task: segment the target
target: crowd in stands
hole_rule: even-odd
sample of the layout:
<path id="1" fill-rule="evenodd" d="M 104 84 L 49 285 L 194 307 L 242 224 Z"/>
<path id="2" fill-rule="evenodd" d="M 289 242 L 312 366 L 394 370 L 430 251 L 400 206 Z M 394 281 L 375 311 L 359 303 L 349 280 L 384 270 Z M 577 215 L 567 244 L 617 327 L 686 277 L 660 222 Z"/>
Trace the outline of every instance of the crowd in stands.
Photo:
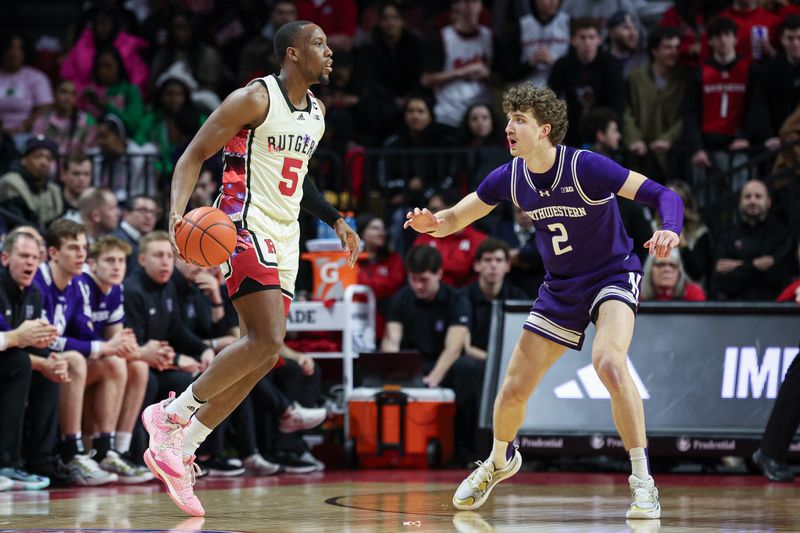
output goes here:
<path id="1" fill-rule="evenodd" d="M 58 35 L 43 36 L 35 27 L 4 32 L 0 45 L 0 235 L 4 236 L 0 274 L 0 404 L 17 407 L 0 409 L 0 478 L 27 490 L 60 484 L 137 483 L 151 478 L 138 460 L 145 436 L 137 421 L 142 407 L 186 387 L 239 332 L 237 318 L 216 269 L 202 269 L 176 261 L 162 227 L 174 163 L 211 112 L 228 93 L 255 78 L 279 73 L 272 39 L 279 26 L 300 18 L 320 23 L 335 54 L 330 85 L 313 87 L 327 107 L 326 132 L 318 154 L 333 154 L 352 175 L 372 173 L 369 195 L 348 191 L 359 204 L 357 224 L 365 246 L 357 281 L 374 288 L 378 307 L 377 337 L 384 351 L 415 349 L 423 354 L 426 385 L 453 387 L 457 397 L 457 463 L 474 457 L 474 428 L 487 349 L 490 305 L 493 299 L 533 299 L 545 274 L 530 216 L 509 206 L 447 238 L 436 239 L 401 228 L 408 207 L 427 207 L 434 212 L 453 205 L 508 157 L 497 95 L 512 82 L 546 84 L 567 102 L 569 121 L 566 143 L 599 152 L 672 188 L 687 205 L 680 247 L 668 259 L 649 256 L 643 246 L 660 223 L 650 208 L 618 197 L 620 210 L 644 267 L 641 300 L 799 300 L 797 231 L 798 125 L 800 114 L 800 3 L 788 0 L 677 1 L 663 13 L 646 21 L 630 1 L 566 0 L 450 1 L 264 0 L 252 2 L 95 0 Z M 300 432 L 323 422 L 320 368 L 288 341 L 278 365 L 199 451 L 204 468 L 215 475 L 308 473 L 324 467 L 306 448 Z M 222 180 L 222 155 L 206 161 L 189 207 L 211 205 Z M 724 231 L 704 220 L 726 195 L 738 199 Z M 300 268 L 298 298 L 312 289 L 308 270 Z M 309 178 L 325 182 L 331 165 L 313 165 Z M 441 162 L 435 151 L 470 159 L 468 165 Z M 62 43 L 56 60 L 42 37 Z M 316 225 L 303 222 L 303 241 L 314 237 Z M 741 165 L 758 159 L 756 177 Z"/>

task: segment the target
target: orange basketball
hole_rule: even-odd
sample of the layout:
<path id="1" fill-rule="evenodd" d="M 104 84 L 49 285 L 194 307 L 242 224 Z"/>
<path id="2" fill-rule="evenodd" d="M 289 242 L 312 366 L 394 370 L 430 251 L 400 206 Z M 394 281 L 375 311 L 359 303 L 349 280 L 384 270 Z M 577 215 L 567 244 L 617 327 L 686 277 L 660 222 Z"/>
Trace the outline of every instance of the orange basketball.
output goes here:
<path id="1" fill-rule="evenodd" d="M 186 214 L 175 226 L 176 243 L 183 256 L 188 260 L 202 266 L 211 267 L 219 265 L 227 260 L 235 249 L 237 238 L 236 227 L 227 215 L 222 211 L 213 207 L 199 207 Z"/>

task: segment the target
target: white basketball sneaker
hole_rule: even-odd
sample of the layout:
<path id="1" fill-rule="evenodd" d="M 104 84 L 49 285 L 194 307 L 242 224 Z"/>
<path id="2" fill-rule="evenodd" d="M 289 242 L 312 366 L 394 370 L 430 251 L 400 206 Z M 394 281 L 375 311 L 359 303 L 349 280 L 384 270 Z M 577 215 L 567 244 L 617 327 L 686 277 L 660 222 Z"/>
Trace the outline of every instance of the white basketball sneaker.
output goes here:
<path id="1" fill-rule="evenodd" d="M 496 470 L 493 463 L 489 460 L 482 462 L 477 462 L 478 466 L 460 485 L 453 496 L 453 506 L 460 510 L 474 510 L 480 507 L 485 502 L 494 486 L 500 482 L 515 475 L 521 467 L 522 463 L 521 455 L 518 450 L 515 450 L 514 456 L 503 470 Z"/>
<path id="2" fill-rule="evenodd" d="M 645 481 L 633 475 L 629 476 L 629 482 L 632 498 L 632 502 L 630 507 L 626 514 L 626 518 L 633 519 L 656 519 L 660 518 L 661 510 L 659 500 L 658 490 L 655 486 L 653 477 Z"/>

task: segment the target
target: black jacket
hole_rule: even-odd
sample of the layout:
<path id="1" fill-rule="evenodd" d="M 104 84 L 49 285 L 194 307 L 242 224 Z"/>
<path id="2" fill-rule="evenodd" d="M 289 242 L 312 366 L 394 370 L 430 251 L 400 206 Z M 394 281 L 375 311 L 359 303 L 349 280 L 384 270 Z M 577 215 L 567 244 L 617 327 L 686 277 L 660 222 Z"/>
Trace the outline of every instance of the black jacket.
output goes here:
<path id="1" fill-rule="evenodd" d="M 491 322 L 493 300 L 488 300 L 480 288 L 479 281 L 475 281 L 466 287 L 466 291 L 471 305 L 471 344 L 479 349 L 488 350 L 489 337 Z M 513 285 L 505 280 L 496 299 L 500 301 L 507 300 L 530 300 L 525 291 Z"/>
<path id="2" fill-rule="evenodd" d="M 33 284 L 29 287 L 21 290 L 12 279 L 7 268 L 0 267 L 0 332 L 7 332 L 15 329 L 26 320 L 40 318 L 42 314 L 42 297 L 37 287 Z M 27 347 L 24 352 L 45 356 L 45 351 Z M 21 348 L 13 348 L 9 351 L 21 350 Z"/>
<path id="3" fill-rule="evenodd" d="M 361 82 L 378 84 L 388 90 L 393 97 L 402 98 L 420 88 L 419 82 L 422 71 L 422 65 L 425 55 L 422 41 L 412 33 L 407 30 L 403 30 L 400 40 L 395 47 L 390 47 L 385 40 L 382 30 L 376 26 L 372 32 L 371 40 L 357 49 L 356 54 L 356 71 L 361 77 Z"/>
<path id="4" fill-rule="evenodd" d="M 557 60 L 551 71 L 548 84 L 557 95 L 566 101 L 569 124 L 564 144 L 575 146 L 579 146 L 584 142 L 593 142 L 593 139 L 581 139 L 579 128 L 582 117 L 592 108 L 599 106 L 610 107 L 622 118 L 625 101 L 625 87 L 621 68 L 618 62 L 609 54 L 602 50 L 598 51 L 596 58 L 589 64 L 582 64 L 573 48 L 566 55 Z"/>
<path id="5" fill-rule="evenodd" d="M 713 272 L 711 288 L 717 298 L 732 300 L 775 300 L 783 288 L 788 285 L 792 274 L 797 270 L 797 262 L 794 255 L 796 246 L 789 229 L 769 215 L 763 222 L 753 226 L 741 222 L 730 229 L 721 239 L 717 247 L 715 261 L 723 258 L 734 259 L 743 261 L 743 265 L 728 273 Z M 770 254 L 774 259 L 774 265 L 765 271 L 757 269 L 752 263 L 753 259 Z"/>
<path id="6" fill-rule="evenodd" d="M 224 336 L 228 327 L 228 322 L 224 317 L 217 322 L 213 322 L 211 303 L 197 286 L 189 281 L 176 269 L 172 277 L 172 282 L 175 286 L 180 310 L 181 319 L 186 328 L 193 332 L 202 339 L 209 339 Z"/>
<path id="7" fill-rule="evenodd" d="M 167 340 L 176 352 L 198 358 L 208 348 L 196 334 L 186 327 L 182 321 L 176 288 L 171 280 L 163 285 L 158 285 L 149 278 L 142 268 L 124 281 L 125 295 L 125 324 L 133 330 L 140 346 L 150 340 Z"/>
<path id="8" fill-rule="evenodd" d="M 779 130 L 787 116 L 794 111 L 800 101 L 800 64 L 790 65 L 785 52 L 781 52 L 765 64 L 755 64 L 751 65 L 748 88 L 751 92 L 748 103 L 745 126 L 748 137 L 751 141 L 759 142 L 778 135 Z"/>

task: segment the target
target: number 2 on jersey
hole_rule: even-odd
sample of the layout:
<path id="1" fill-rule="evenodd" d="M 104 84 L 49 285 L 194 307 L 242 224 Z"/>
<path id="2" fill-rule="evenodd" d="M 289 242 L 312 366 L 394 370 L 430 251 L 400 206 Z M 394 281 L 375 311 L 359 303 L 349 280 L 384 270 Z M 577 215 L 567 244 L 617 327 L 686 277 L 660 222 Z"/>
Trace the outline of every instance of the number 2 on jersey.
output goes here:
<path id="1" fill-rule="evenodd" d="M 554 235 L 552 239 L 552 244 L 555 255 L 561 255 L 574 250 L 570 244 L 562 248 L 562 243 L 566 243 L 568 240 L 568 236 L 566 228 L 562 223 L 555 223 L 547 226 L 548 230 L 559 233 L 558 235 Z"/>
<path id="2" fill-rule="evenodd" d="M 279 191 L 286 196 L 292 196 L 296 190 L 299 180 L 302 164 L 302 160 L 285 157 L 283 167 L 281 172 L 282 176 L 281 180 L 278 186 Z"/>

